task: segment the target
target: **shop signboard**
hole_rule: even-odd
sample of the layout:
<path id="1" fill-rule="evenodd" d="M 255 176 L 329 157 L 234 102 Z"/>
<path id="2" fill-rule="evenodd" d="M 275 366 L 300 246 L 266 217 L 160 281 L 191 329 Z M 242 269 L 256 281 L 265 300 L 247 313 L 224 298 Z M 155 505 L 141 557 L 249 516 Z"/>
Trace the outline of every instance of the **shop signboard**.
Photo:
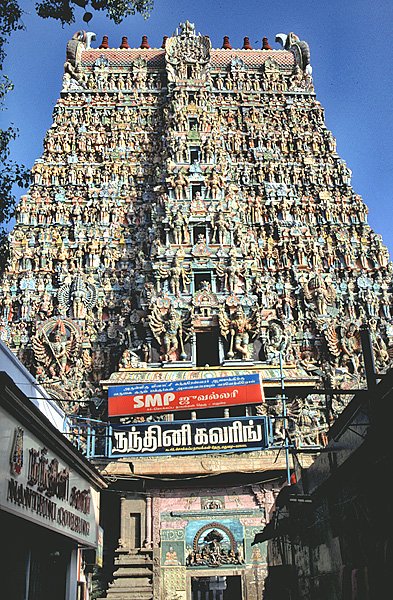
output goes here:
<path id="1" fill-rule="evenodd" d="M 241 405 L 260 404 L 264 400 L 263 389 L 259 374 L 247 374 L 230 376 L 189 380 L 179 380 L 108 387 L 108 411 L 109 417 L 125 416 L 130 415 L 169 412 Z"/>
<path id="2" fill-rule="evenodd" d="M 241 452 L 265 449 L 269 446 L 268 417 L 253 417 L 227 418 L 202 421 L 202 420 L 179 421 L 147 423 L 138 423 L 134 425 L 117 425 L 111 428 L 111 458 L 141 456 L 173 455 L 221 452 Z"/>
<path id="3" fill-rule="evenodd" d="M 97 547 L 96 552 L 95 563 L 98 567 L 102 568 L 103 566 L 103 553 L 104 535 L 104 531 L 102 527 L 98 525 L 97 536 Z"/>
<path id="4" fill-rule="evenodd" d="M 87 481 L 43 443 L 25 427 L 22 427 L 16 419 L 0 408 L 0 509 L 69 537 L 86 546 L 95 547 L 97 542 L 97 533 L 99 502 L 99 493 Z"/>

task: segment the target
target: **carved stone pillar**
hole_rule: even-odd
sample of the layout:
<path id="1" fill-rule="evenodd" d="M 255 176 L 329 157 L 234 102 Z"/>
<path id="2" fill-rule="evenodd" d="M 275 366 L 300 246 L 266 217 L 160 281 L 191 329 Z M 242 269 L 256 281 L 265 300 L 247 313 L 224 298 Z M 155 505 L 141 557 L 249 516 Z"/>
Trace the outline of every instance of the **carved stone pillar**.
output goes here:
<path id="1" fill-rule="evenodd" d="M 146 510 L 145 525 L 145 529 L 146 545 L 149 547 L 153 546 L 152 545 L 152 498 L 148 495 L 146 498 Z"/>
<path id="2" fill-rule="evenodd" d="M 126 497 L 121 495 L 120 500 L 120 531 L 119 548 L 124 548 L 128 547 L 127 541 L 126 526 L 127 528 L 126 517 L 126 513 L 125 509 L 126 503 Z"/>

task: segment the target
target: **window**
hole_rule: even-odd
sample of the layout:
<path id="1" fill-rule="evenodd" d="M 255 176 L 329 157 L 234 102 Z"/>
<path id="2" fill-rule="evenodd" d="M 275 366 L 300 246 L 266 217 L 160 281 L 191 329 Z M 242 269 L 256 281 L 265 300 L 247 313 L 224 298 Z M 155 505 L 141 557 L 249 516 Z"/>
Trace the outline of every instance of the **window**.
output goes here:
<path id="1" fill-rule="evenodd" d="M 191 189 L 192 187 L 192 198 L 193 200 L 196 196 L 199 191 L 199 193 L 200 197 L 202 193 L 202 185 L 200 184 L 192 184 Z"/>
<path id="2" fill-rule="evenodd" d="M 199 147 L 190 147 L 190 164 L 193 164 L 196 160 L 196 162 L 200 162 L 200 151 Z"/>
<path id="3" fill-rule="evenodd" d="M 189 131 L 198 131 L 198 121 L 196 117 L 191 117 L 188 119 Z"/>
<path id="4" fill-rule="evenodd" d="M 194 226 L 193 229 L 193 243 L 195 244 L 199 241 L 199 237 L 202 236 L 203 236 L 204 239 L 206 239 L 206 233 L 207 235 L 206 226 Z"/>
<path id="5" fill-rule="evenodd" d="M 212 366 L 216 366 L 220 364 L 219 355 L 219 337 L 218 326 L 210 330 L 196 333 L 196 364 L 201 367 L 207 365 Z"/>
<path id="6" fill-rule="evenodd" d="M 194 289 L 195 291 L 199 290 L 202 282 L 205 281 L 209 282 L 211 285 L 211 273 L 209 272 L 205 272 L 203 273 L 194 273 Z"/>

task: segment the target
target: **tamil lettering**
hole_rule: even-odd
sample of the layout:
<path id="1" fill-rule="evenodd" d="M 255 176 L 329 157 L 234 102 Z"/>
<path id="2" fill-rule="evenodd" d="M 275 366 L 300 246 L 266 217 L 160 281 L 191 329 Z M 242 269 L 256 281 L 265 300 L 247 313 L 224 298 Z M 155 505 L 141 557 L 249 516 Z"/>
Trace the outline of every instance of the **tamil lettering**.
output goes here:
<path id="1" fill-rule="evenodd" d="M 59 461 L 55 458 L 48 460 L 48 450 L 45 448 L 40 449 L 30 448 L 29 452 L 28 479 L 27 484 L 33 487 L 36 486 L 39 492 L 44 492 L 47 497 L 55 496 L 59 499 L 64 500 L 68 499 L 69 489 L 69 468 L 59 469 Z"/>
<path id="2" fill-rule="evenodd" d="M 79 490 L 75 487 L 72 487 L 70 497 L 70 505 L 85 514 L 89 514 L 91 505 L 91 496 L 89 490 Z"/>
<path id="3" fill-rule="evenodd" d="M 211 421 L 195 421 L 161 422 L 153 424 L 139 423 L 134 425 L 118 426 L 112 429 L 112 456 L 179 454 L 188 454 L 198 452 L 216 452 L 245 451 L 265 449 L 268 445 L 267 422 L 267 417 L 239 418 L 229 418 Z"/>
<path id="4" fill-rule="evenodd" d="M 185 380 L 180 380 L 110 387 L 108 391 L 108 413 L 110 417 L 146 413 L 170 412 L 187 409 L 201 409 L 224 406 L 251 404 L 257 404 L 263 402 L 263 391 L 259 373 L 240 376 L 211 377 L 203 379 Z"/>

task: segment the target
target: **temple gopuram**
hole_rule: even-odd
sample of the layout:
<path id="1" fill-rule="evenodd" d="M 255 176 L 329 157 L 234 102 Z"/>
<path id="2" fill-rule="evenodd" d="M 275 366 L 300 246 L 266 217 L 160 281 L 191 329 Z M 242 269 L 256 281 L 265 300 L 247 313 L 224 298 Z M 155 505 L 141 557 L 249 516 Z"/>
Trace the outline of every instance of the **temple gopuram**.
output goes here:
<path id="1" fill-rule="evenodd" d="M 392 265 L 382 239 L 367 224 L 368 208 L 351 187 L 351 171 L 336 151 L 336 141 L 325 125 L 324 111 L 314 92 L 309 46 L 293 33 L 276 35 L 276 50 L 263 38 L 260 48 L 253 49 L 247 37 L 240 49 L 232 48 L 228 36 L 218 50 L 187 21 L 154 49 L 144 35 L 140 47 L 131 48 L 125 36 L 118 48 L 110 48 L 107 36 L 94 48 L 95 34 L 79 30 L 67 44 L 62 87 L 44 143 L 43 155 L 34 163 L 30 188 L 20 201 L 10 239 L 10 258 L 0 286 L 0 337 L 70 415 L 73 439 L 106 475 L 111 487 L 101 502 L 105 535 L 104 566 L 95 574 L 96 596 L 122 600 L 257 600 L 262 598 L 267 569 L 265 544 L 251 544 L 268 520 L 276 495 L 296 467 L 306 466 L 324 445 L 326 431 L 351 398 L 350 391 L 365 387 L 360 328 L 366 325 L 371 335 L 377 373 L 385 372 L 393 360 Z"/>

